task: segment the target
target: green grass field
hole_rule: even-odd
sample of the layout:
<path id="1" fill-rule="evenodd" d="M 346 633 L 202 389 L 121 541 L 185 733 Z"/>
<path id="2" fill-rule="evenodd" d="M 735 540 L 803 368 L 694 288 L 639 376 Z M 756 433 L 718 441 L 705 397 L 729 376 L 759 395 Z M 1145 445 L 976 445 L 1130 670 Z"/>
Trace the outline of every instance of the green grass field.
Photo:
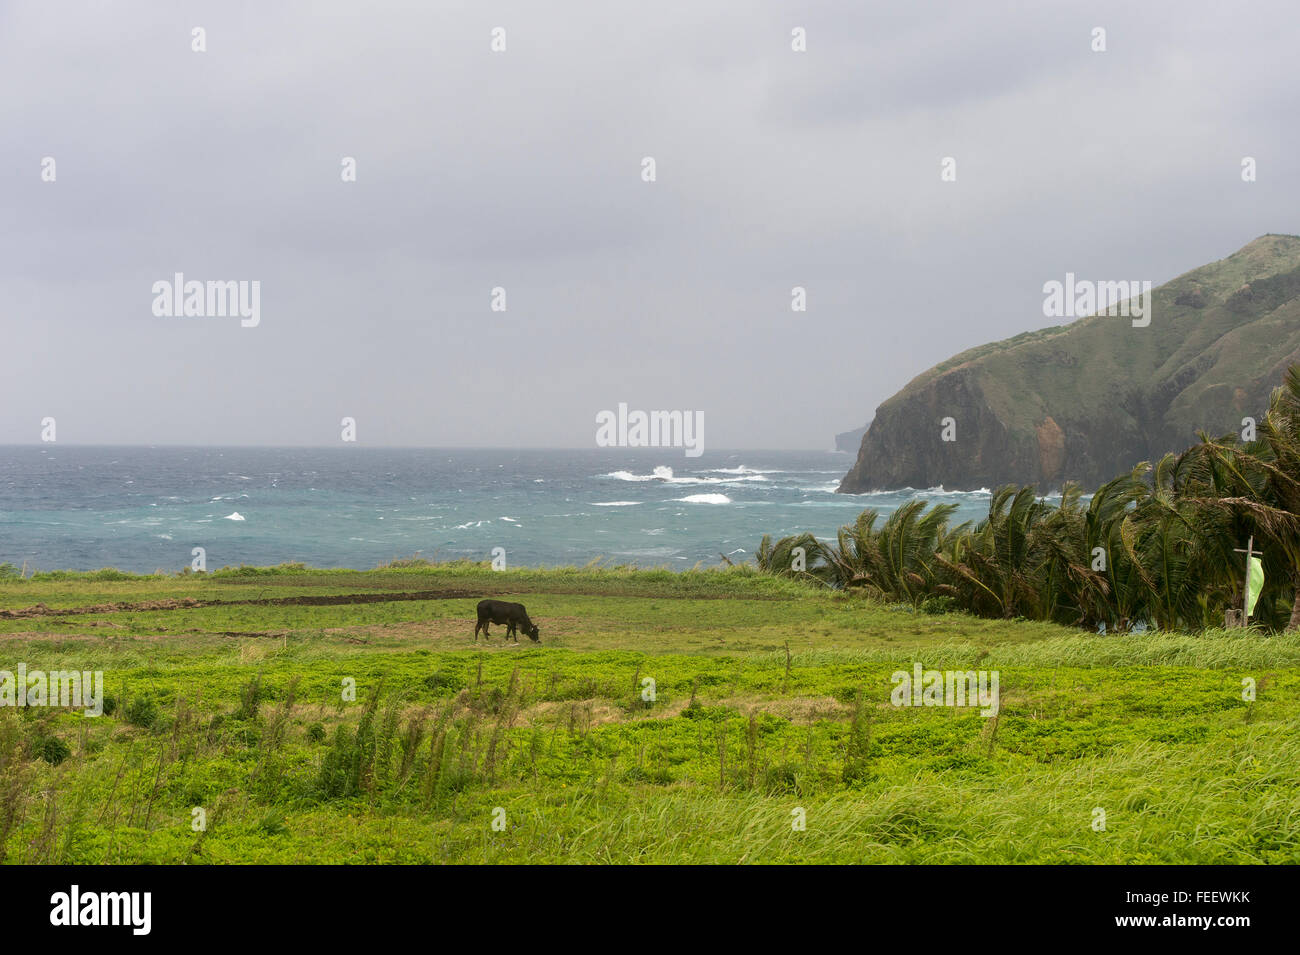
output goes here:
<path id="1" fill-rule="evenodd" d="M 103 670 L 107 712 L 98 718 L 61 708 L 0 707 L 0 860 L 13 863 L 569 862 L 1300 863 L 1300 638 L 1251 631 L 1097 636 L 1046 624 L 920 613 L 738 569 L 682 573 L 593 568 L 492 572 L 482 565 L 451 564 L 370 571 L 246 570 L 191 576 L 52 574 L 0 580 L 0 670 Z M 891 673 L 925 668 L 998 671 L 1001 712 L 987 719 L 973 707 L 895 707 Z M 541 629 L 541 644 L 472 640 L 476 600 L 497 595 L 523 602 Z"/>

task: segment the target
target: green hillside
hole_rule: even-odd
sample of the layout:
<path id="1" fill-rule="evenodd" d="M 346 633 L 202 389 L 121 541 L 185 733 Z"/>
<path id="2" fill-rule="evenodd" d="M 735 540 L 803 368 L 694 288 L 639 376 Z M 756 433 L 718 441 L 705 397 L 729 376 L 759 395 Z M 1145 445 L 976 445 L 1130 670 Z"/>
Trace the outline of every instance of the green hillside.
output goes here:
<path id="1" fill-rule="evenodd" d="M 1134 327 L 1129 317 L 1096 315 L 964 351 L 923 373 L 880 407 L 840 490 L 853 492 L 902 486 L 972 488 L 1015 482 L 1057 486 L 1066 479 L 1096 485 L 1140 461 L 1187 448 L 1198 430 L 1220 433 L 1240 430 L 1243 416 L 1260 416 L 1287 366 L 1300 358 L 1300 236 L 1265 235 L 1225 259 L 1189 272 L 1152 291 L 1154 317 L 1147 327 Z M 941 442 L 939 421 L 948 416 L 957 421 L 956 442 Z"/>

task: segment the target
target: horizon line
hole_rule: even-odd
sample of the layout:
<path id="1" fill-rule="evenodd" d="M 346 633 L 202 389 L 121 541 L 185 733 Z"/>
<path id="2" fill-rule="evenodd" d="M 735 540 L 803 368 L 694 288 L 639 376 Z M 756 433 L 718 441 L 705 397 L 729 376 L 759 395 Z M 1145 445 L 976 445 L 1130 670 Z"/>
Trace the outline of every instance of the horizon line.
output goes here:
<path id="1" fill-rule="evenodd" d="M 493 451 L 598 451 L 603 452 L 658 451 L 671 452 L 684 450 L 679 447 L 667 446 L 625 447 L 515 446 L 487 445 L 478 446 L 462 445 L 383 445 L 352 443 L 343 443 L 326 445 L 226 444 L 147 443 L 105 443 L 58 441 L 54 442 L 0 443 L 0 448 L 38 448 L 55 447 L 151 449 L 168 448 L 206 450 L 226 449 L 239 450 L 354 450 L 364 448 L 374 450 Z M 721 447 L 703 454 L 730 452 L 795 452 L 849 454 L 853 453 L 832 448 L 792 447 L 783 448 L 765 447 Z"/>

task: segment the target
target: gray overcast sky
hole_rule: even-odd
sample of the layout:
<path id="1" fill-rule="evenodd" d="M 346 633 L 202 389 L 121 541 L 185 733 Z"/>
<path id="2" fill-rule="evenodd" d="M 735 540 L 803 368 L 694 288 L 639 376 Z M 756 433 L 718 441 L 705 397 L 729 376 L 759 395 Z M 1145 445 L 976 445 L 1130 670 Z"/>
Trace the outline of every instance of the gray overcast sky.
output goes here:
<path id="1" fill-rule="evenodd" d="M 825 448 L 916 374 L 960 349 L 1044 325 L 1041 284 L 1070 270 L 1085 278 L 1164 280 L 1232 252 L 1263 232 L 1299 232 L 1300 110 L 1296 2 L 893 2 L 444 3 L 85 2 L 0 2 L 0 409 L 0 443 L 33 443 L 50 415 L 62 443 L 338 444 L 341 416 L 355 416 L 361 445 L 594 447 L 596 412 L 617 407 L 702 411 L 707 448 Z M 190 279 L 260 280 L 262 320 L 155 318 L 151 284 L 180 270 Z M 790 312 L 793 285 L 808 288 L 808 312 Z M 489 311 L 492 287 L 507 288 L 508 312 Z M 1241 182 L 1241 157 L 1257 158 L 1258 182 Z M 340 181 L 341 157 L 357 158 L 357 182 Z M 939 181 L 943 156 L 957 158 L 957 182 Z M 658 182 L 641 181 L 641 157 L 656 158 Z M 807 29 L 807 53 L 790 51 L 792 28 Z M 191 28 L 206 29 L 207 53 L 191 51 Z M 1107 29 L 1107 53 L 1090 51 L 1095 26 Z M 488 49 L 495 26 L 506 28 L 506 53 Z M 56 158 L 57 181 L 40 181 L 44 156 Z"/>

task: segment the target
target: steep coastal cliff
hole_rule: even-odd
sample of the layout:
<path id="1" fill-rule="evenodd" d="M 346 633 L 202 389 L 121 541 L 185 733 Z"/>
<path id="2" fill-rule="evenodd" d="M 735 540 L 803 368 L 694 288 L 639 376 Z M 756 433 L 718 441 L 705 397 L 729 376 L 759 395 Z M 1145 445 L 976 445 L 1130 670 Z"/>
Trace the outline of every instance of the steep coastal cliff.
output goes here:
<path id="1" fill-rule="evenodd" d="M 1265 235 L 1225 259 L 1191 271 L 1152 291 L 1152 321 L 1145 327 L 1135 327 L 1130 317 L 1096 315 L 965 351 L 923 373 L 879 407 L 859 446 L 857 460 L 838 488 L 847 493 L 906 487 L 968 490 L 1008 483 L 1037 484 L 1043 491 L 1073 479 L 1091 488 L 1136 464 L 1191 445 L 1199 429 L 1215 434 L 1241 430 L 1244 416 L 1259 418 L 1287 366 L 1300 360 L 1300 236 Z"/>

